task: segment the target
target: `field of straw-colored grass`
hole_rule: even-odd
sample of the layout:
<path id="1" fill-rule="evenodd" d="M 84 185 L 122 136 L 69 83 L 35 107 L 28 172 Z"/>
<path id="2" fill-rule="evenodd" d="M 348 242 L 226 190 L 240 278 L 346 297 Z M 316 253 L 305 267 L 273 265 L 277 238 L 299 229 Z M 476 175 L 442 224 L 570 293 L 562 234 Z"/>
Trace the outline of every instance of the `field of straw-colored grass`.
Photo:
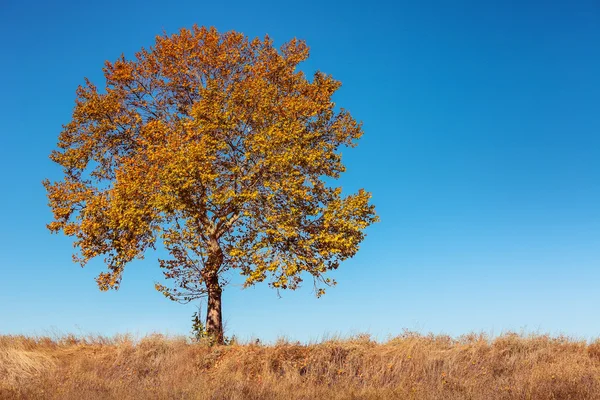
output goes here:
<path id="1" fill-rule="evenodd" d="M 306 345 L 282 341 L 273 345 L 245 344 L 218 346 L 191 342 L 184 338 L 167 338 L 158 334 L 133 341 L 130 336 L 83 338 L 68 336 L 58 339 L 17 336 L 0 336 L 0 399 L 9 399 L 351 399 L 571 399 L 575 400 L 600 399 L 600 339 L 593 343 L 561 337 L 508 334 L 492 339 L 482 335 L 469 335 L 455 339 L 445 336 L 425 336 L 408 332 L 384 343 L 375 342 L 365 336 Z"/>

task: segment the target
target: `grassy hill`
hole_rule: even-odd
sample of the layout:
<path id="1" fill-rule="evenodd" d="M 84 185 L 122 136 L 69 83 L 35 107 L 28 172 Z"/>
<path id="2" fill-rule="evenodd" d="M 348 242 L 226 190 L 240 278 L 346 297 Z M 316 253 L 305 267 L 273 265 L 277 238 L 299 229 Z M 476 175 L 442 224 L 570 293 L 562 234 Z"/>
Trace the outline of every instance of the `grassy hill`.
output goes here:
<path id="1" fill-rule="evenodd" d="M 77 338 L 73 336 L 54 339 L 44 337 L 0 336 L 0 399 L 287 399 L 499 399 L 600 399 L 600 339 L 593 343 L 561 337 L 508 334 L 492 339 L 474 334 L 455 339 L 445 336 L 425 336 L 408 332 L 384 343 L 377 343 L 365 336 L 306 345 L 282 341 L 273 345 L 237 344 L 218 346 L 192 342 L 184 338 L 172 338 L 156 335 L 133 341 L 130 336 Z"/>

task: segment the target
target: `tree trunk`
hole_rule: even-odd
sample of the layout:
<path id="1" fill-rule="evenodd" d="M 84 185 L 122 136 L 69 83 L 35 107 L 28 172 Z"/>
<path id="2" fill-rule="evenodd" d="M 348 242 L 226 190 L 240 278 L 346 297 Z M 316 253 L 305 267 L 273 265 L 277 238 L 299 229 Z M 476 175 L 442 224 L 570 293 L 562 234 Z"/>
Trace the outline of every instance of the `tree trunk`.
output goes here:
<path id="1" fill-rule="evenodd" d="M 221 300 L 222 294 L 222 288 L 221 288 L 218 280 L 218 276 L 213 276 L 207 281 L 208 295 L 206 322 L 206 327 L 208 336 L 213 338 L 217 344 L 224 344 L 224 336 L 222 320 L 222 304 Z"/>

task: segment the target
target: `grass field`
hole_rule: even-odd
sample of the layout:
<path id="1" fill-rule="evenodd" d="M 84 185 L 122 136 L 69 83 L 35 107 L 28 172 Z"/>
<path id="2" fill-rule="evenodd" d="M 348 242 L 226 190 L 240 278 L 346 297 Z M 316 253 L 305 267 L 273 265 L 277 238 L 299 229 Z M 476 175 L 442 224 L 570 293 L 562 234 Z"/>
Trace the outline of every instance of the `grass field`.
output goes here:
<path id="1" fill-rule="evenodd" d="M 446 336 L 425 336 L 408 332 L 384 343 L 375 342 L 365 336 L 306 345 L 282 341 L 272 345 L 242 344 L 219 346 L 191 342 L 184 338 L 167 338 L 158 334 L 134 341 L 130 336 L 78 338 L 70 335 L 55 340 L 44 337 L 0 336 L 0 399 L 9 399 L 351 399 L 571 399 L 575 400 L 600 399 L 600 340 L 590 343 L 562 337 L 508 334 L 493 339 L 473 334 L 454 339 Z"/>

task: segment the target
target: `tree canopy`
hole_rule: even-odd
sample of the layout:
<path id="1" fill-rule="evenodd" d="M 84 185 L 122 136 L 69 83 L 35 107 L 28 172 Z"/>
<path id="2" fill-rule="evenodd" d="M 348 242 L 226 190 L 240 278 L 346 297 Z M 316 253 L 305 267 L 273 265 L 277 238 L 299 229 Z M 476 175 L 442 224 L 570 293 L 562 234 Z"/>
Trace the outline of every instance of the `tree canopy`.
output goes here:
<path id="1" fill-rule="evenodd" d="M 103 255 L 108 269 L 96 278 L 100 289 L 118 288 L 125 265 L 162 243 L 170 257 L 158 261 L 173 286 L 155 285 L 167 298 L 186 302 L 208 294 L 207 328 L 222 338 L 220 299 L 224 271 L 236 270 L 244 276 L 246 287 L 265 280 L 276 289 L 296 289 L 307 275 L 317 284 L 317 295 L 323 294 L 323 285 L 335 283 L 325 274 L 356 253 L 367 226 L 378 220 L 368 192 L 361 190 L 348 196 L 331 184 L 344 170 L 340 150 L 341 146 L 354 146 L 363 133 L 361 126 L 345 109 L 337 109 L 331 98 L 341 83 L 319 71 L 309 81 L 297 65 L 309 57 L 309 50 L 304 41 L 293 39 L 277 49 L 269 37 L 251 39 L 238 32 L 219 33 L 215 28 L 194 27 L 170 36 L 157 36 L 155 46 L 139 51 L 131 61 L 123 56 L 103 68 L 106 84 L 103 92 L 88 80 L 77 89 L 72 120 L 63 129 L 50 159 L 62 166 L 64 178 L 56 182 L 44 181 L 54 218 L 48 229 L 74 237 L 78 252 L 74 257 L 83 267 L 90 259 Z"/>

